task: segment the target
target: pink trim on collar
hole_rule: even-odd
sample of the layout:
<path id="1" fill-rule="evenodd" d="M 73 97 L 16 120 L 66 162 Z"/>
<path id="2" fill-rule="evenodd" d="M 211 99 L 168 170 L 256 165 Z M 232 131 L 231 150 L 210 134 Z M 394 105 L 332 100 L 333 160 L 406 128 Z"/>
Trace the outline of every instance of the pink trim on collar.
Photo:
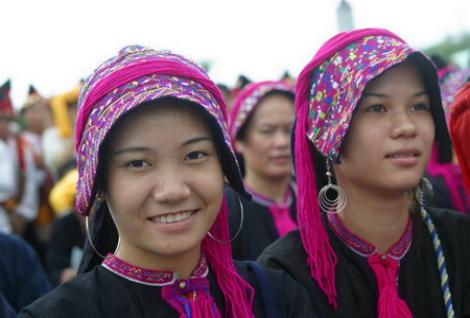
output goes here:
<path id="1" fill-rule="evenodd" d="M 108 254 L 104 261 L 102 262 L 102 266 L 115 274 L 128 280 L 134 282 L 152 286 L 163 286 L 175 283 L 178 279 L 175 272 L 154 270 L 140 267 L 128 263 L 112 254 Z M 196 278 L 206 277 L 209 271 L 209 269 L 206 258 L 202 256 L 197 266 L 192 273 L 189 279 Z"/>
<path id="2" fill-rule="evenodd" d="M 245 188 L 252 196 L 252 200 L 264 206 L 268 207 L 275 206 L 279 208 L 290 208 L 291 203 L 292 205 L 293 196 L 291 188 L 288 186 L 282 203 L 277 203 L 271 198 L 267 196 L 256 191 L 247 185 L 245 183 Z"/>
<path id="3" fill-rule="evenodd" d="M 335 235 L 349 247 L 352 251 L 364 257 L 368 257 L 374 254 L 378 254 L 377 248 L 372 244 L 354 234 L 348 230 L 337 215 L 330 213 L 328 216 L 328 220 Z M 413 223 L 409 217 L 406 229 L 399 240 L 392 246 L 388 250 L 384 255 L 386 255 L 398 261 L 404 257 L 412 244 Z"/>

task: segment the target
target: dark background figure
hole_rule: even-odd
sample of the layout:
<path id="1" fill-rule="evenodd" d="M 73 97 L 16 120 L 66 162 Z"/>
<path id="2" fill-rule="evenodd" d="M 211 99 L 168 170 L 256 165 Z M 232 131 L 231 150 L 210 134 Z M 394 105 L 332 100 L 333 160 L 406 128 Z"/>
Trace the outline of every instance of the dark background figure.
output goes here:
<path id="1" fill-rule="evenodd" d="M 12 318 L 17 317 L 17 315 L 11 306 L 8 302 L 4 297 L 0 291 L 0 317 L 5 318 Z"/>
<path id="2" fill-rule="evenodd" d="M 17 236 L 0 233 L 0 249 L 1 253 L 0 260 L 0 290 L 5 298 L 17 313 L 22 308 L 45 294 L 51 290 L 51 285 L 35 252 L 24 240 Z"/>

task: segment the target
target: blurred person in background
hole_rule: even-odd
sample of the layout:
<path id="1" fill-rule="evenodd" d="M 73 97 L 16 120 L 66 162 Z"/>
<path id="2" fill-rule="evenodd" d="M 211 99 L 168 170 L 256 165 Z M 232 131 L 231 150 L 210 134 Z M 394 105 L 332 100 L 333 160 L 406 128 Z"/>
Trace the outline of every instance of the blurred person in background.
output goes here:
<path id="1" fill-rule="evenodd" d="M 252 204 L 246 204 L 246 218 L 238 237 L 232 242 L 234 259 L 246 259 L 255 260 L 268 245 L 297 227 L 296 222 L 296 214 L 295 185 L 292 179 L 292 165 L 290 141 L 291 137 L 291 130 L 294 119 L 294 87 L 288 84 L 280 81 L 263 81 L 249 84 L 242 89 L 235 99 L 233 107 L 229 120 L 229 129 L 239 160 L 244 179 L 245 188 L 252 194 Z M 240 221 L 236 201 L 232 199 L 229 203 L 231 207 L 230 212 L 230 223 L 233 233 L 239 227 Z M 229 198 L 233 197 L 226 191 Z"/>
<path id="2" fill-rule="evenodd" d="M 19 132 L 14 129 L 14 110 L 9 96 L 10 86 L 10 82 L 8 81 L 0 87 L 0 194 L 0 232 L 10 233 L 23 234 L 28 223 L 34 220 L 37 216 L 39 204 L 39 189 L 37 179 L 37 171 L 34 159 L 34 152 L 30 144 L 23 138 Z"/>
<path id="3" fill-rule="evenodd" d="M 51 174 L 44 164 L 43 159 L 43 152 L 42 137 L 43 133 L 52 123 L 52 115 L 49 100 L 39 94 L 35 87 L 30 85 L 27 97 L 20 110 L 20 121 L 23 123 L 24 127 L 21 133 L 22 138 L 28 142 L 33 151 L 34 160 L 36 168 L 36 176 L 39 192 L 39 207 L 37 217 L 32 222 L 28 223 L 23 236 L 33 247 L 37 252 L 44 265 L 46 250 L 50 235 L 50 226 L 53 220 L 54 215 L 48 199 L 50 190 L 53 184 L 53 179 Z"/>
<path id="4" fill-rule="evenodd" d="M 76 87 L 60 95 L 54 97 L 50 100 L 54 122 L 54 126 L 48 128 L 44 133 L 42 138 L 44 161 L 45 165 L 53 175 L 56 181 L 68 170 L 75 165 L 74 138 L 73 134 L 75 125 L 77 109 L 78 96 L 80 89 L 80 85 L 77 85 Z"/>
<path id="5" fill-rule="evenodd" d="M 51 237 L 48 247 L 46 257 L 46 268 L 53 285 L 57 286 L 68 281 L 77 275 L 78 268 L 83 251 L 83 247 L 85 242 L 85 228 L 84 219 L 80 214 L 76 213 L 75 207 L 76 186 L 78 179 L 78 170 L 72 169 L 61 178 L 54 186 L 51 191 L 49 199 L 54 211 L 57 216 L 52 226 Z"/>
<path id="6" fill-rule="evenodd" d="M 430 159 L 426 169 L 426 173 L 433 187 L 433 194 L 428 204 L 435 207 L 456 210 L 470 215 L 470 196 L 465 189 L 461 170 L 458 164 L 454 149 L 451 144 L 434 143 Z M 451 110 L 451 106 L 459 89 L 462 88 L 470 74 L 470 69 L 462 69 L 455 65 L 450 64 L 438 55 L 432 55 L 431 59 L 437 67 L 437 71 L 446 121 L 448 126 Z"/>
<path id="7" fill-rule="evenodd" d="M 51 285 L 45 273 L 37 255 L 30 245 L 21 238 L 15 235 L 0 233 L 0 291 L 13 309 L 17 312 L 34 301 L 47 293 L 51 290 Z"/>
<path id="8" fill-rule="evenodd" d="M 470 79 L 458 93 L 451 107 L 450 124 L 450 130 L 456 156 L 460 165 L 467 194 L 470 194 Z"/>

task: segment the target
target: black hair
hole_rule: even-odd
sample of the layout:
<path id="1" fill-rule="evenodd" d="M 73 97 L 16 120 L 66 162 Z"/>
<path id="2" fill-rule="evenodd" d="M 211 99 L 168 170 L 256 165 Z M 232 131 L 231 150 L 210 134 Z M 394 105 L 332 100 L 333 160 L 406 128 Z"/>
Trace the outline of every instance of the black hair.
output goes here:
<path id="1" fill-rule="evenodd" d="M 441 55 L 437 54 L 434 54 L 430 55 L 430 57 L 431 60 L 438 70 L 439 70 L 448 66 L 448 63 Z"/>

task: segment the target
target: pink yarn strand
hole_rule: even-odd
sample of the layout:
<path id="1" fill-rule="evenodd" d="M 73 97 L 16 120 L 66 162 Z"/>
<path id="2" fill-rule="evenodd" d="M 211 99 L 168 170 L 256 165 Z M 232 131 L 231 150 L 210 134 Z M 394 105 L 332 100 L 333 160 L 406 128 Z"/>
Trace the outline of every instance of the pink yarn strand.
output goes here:
<path id="1" fill-rule="evenodd" d="M 190 300 L 191 318 L 204 318 L 209 317 L 218 318 L 222 318 L 222 317 L 214 301 L 210 298 L 203 294 L 201 295 L 197 295 L 195 300 Z"/>
<path id="2" fill-rule="evenodd" d="M 376 254 L 369 257 L 368 262 L 376 277 L 379 297 L 377 307 L 378 318 L 412 318 L 411 312 L 406 302 L 399 297 L 396 282 L 398 271 L 398 261 L 388 258 L 382 262 L 381 258 Z"/>
<path id="3" fill-rule="evenodd" d="M 228 208 L 226 200 L 224 199 L 221 209 L 211 229 L 212 235 L 220 240 L 228 242 L 226 243 L 220 243 L 213 240 L 207 236 L 203 241 L 202 246 L 203 252 L 206 256 L 211 269 L 214 273 L 219 287 L 223 294 L 225 302 L 225 313 L 224 317 L 237 318 L 250 318 L 255 317 L 252 310 L 254 299 L 254 290 L 237 272 L 232 259 L 232 255 L 228 222 Z"/>
<path id="4" fill-rule="evenodd" d="M 298 81 L 296 101 L 297 113 L 297 118 L 295 134 L 295 166 L 297 178 L 298 191 L 299 195 L 297 201 L 298 221 L 300 229 L 300 234 L 303 245 L 307 254 L 307 264 L 310 270 L 310 273 L 326 296 L 329 304 L 336 308 L 338 308 L 335 278 L 335 269 L 337 261 L 337 257 L 330 244 L 328 235 L 321 221 L 321 213 L 319 207 L 317 195 L 317 187 L 315 179 L 315 173 L 313 169 L 313 159 L 306 133 L 306 126 L 308 115 L 308 86 L 309 80 L 300 80 L 301 77 L 309 77 L 310 71 L 307 67 L 301 74 Z"/>

